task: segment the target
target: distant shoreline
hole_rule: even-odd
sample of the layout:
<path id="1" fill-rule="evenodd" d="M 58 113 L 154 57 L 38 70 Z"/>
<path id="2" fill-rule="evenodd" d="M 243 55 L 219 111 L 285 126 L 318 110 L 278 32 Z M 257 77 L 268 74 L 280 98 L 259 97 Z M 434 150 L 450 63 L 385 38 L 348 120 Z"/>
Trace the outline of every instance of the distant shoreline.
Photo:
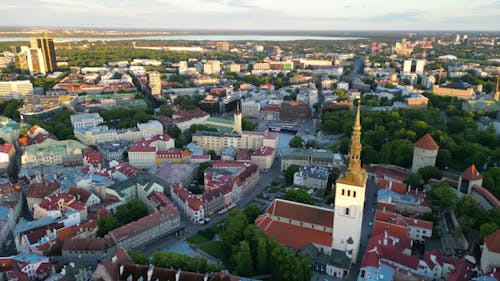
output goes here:
<path id="1" fill-rule="evenodd" d="M 221 35 L 209 34 L 203 35 L 181 34 L 171 34 L 167 35 L 121 36 L 100 36 L 88 37 L 82 36 L 60 37 L 59 36 L 51 37 L 57 42 L 66 42 L 70 41 L 74 42 L 81 41 L 105 41 L 138 40 L 153 40 L 176 41 L 180 40 L 191 41 L 289 41 L 312 40 L 338 41 L 367 39 L 361 37 L 339 36 L 303 35 L 252 35 L 248 34 L 242 35 Z M 11 37 L 4 37 L 0 36 L 0 42 L 5 42 L 28 41 L 31 36 L 23 35 L 25 36 Z"/>

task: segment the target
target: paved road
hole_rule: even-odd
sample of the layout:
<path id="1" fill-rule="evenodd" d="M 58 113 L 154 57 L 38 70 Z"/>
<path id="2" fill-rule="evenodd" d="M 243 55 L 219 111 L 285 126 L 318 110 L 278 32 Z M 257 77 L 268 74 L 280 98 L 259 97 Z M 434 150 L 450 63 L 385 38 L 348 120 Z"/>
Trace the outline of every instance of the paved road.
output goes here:
<path id="1" fill-rule="evenodd" d="M 226 213 L 217 215 L 210 217 L 210 223 L 202 225 L 193 223 L 185 217 L 181 216 L 181 223 L 184 225 L 187 232 L 185 236 L 180 238 L 170 237 L 158 241 L 154 243 L 147 247 L 140 249 L 148 255 L 152 255 L 153 252 L 167 248 L 171 244 L 179 240 L 183 240 L 197 233 L 199 230 L 207 228 L 218 223 L 226 218 L 227 212 Z M 278 177 L 280 164 L 280 160 L 276 159 L 273 164 L 272 168 L 266 172 L 261 172 L 259 182 L 253 191 L 247 196 L 242 199 L 235 207 L 242 209 L 257 198 L 255 197 L 274 181 Z"/>

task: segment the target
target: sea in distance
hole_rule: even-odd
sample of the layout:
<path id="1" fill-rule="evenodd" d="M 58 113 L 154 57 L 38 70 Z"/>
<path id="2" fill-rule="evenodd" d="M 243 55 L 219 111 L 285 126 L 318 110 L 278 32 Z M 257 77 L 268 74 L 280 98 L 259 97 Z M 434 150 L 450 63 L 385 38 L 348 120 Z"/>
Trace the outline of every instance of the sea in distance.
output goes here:
<path id="1" fill-rule="evenodd" d="M 89 41 L 107 41 L 130 40 L 173 40 L 202 41 L 285 41 L 308 40 L 330 40 L 334 41 L 343 40 L 351 40 L 364 39 L 360 37 L 347 37 L 325 36 L 290 35 L 163 35 L 161 36 L 126 37 L 77 37 L 53 38 L 57 42 L 80 41 L 88 40 Z M 25 41 L 29 41 L 29 37 L 0 37 L 0 42 Z"/>

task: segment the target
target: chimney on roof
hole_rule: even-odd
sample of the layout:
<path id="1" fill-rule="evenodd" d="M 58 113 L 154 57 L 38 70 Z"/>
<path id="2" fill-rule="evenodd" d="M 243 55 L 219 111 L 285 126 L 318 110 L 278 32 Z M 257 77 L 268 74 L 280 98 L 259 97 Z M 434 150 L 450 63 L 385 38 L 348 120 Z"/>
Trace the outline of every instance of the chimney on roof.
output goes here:
<path id="1" fill-rule="evenodd" d="M 122 275 L 124 270 L 124 266 L 122 265 L 120 265 L 119 271 L 120 275 Z"/>
<path id="2" fill-rule="evenodd" d="M 208 281 L 209 276 L 208 273 L 205 273 L 204 277 L 204 281 Z"/>

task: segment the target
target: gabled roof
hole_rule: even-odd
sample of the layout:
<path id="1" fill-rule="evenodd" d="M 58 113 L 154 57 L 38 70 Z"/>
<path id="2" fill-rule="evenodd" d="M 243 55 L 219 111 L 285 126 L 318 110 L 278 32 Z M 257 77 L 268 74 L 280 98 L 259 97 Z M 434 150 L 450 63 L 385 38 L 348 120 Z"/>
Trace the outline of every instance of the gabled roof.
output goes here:
<path id="1" fill-rule="evenodd" d="M 333 210 L 328 209 L 310 205 L 279 199 L 275 199 L 266 211 L 270 215 L 272 215 L 290 219 L 313 224 L 320 225 L 325 227 L 332 228 L 333 226 L 333 222 L 334 214 Z"/>
<path id="2" fill-rule="evenodd" d="M 311 243 L 328 247 L 331 247 L 332 243 L 332 233 L 328 231 L 324 231 L 319 229 L 314 229 L 306 227 L 287 223 L 271 219 L 267 214 L 262 214 L 255 221 L 257 227 L 261 229 L 271 236 L 275 237 L 278 243 L 294 249 L 301 249 Z"/>
<path id="3" fill-rule="evenodd" d="M 470 181 L 473 181 L 483 179 L 482 175 L 481 175 L 473 163 L 471 166 L 460 175 L 461 177 Z"/>
<path id="4" fill-rule="evenodd" d="M 428 133 L 425 135 L 414 144 L 414 146 L 422 149 L 429 150 L 435 150 L 439 149 L 439 145 L 437 144 L 429 133 Z"/>
<path id="5" fill-rule="evenodd" d="M 489 235 L 484 238 L 484 242 L 490 252 L 494 252 L 500 254 L 500 230 L 496 230 L 495 232 Z"/>

